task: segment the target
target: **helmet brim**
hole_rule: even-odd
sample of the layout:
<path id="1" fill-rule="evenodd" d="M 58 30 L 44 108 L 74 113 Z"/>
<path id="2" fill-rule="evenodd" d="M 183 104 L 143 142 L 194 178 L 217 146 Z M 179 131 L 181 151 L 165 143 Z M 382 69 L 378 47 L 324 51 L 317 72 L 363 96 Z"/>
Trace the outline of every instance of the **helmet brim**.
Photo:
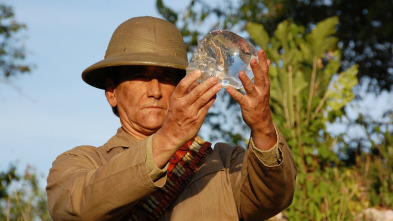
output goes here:
<path id="1" fill-rule="evenodd" d="M 82 73 L 82 79 L 88 84 L 94 87 L 101 89 L 105 89 L 105 82 L 106 78 L 115 73 L 110 73 L 106 70 L 111 67 L 122 66 L 134 66 L 138 65 L 149 66 L 155 66 L 172 68 L 181 70 L 185 70 L 188 64 L 185 60 L 178 57 L 173 57 L 154 55 L 153 57 L 151 53 L 149 54 L 131 54 L 118 56 L 114 56 L 106 58 L 92 65 L 85 69 Z"/>

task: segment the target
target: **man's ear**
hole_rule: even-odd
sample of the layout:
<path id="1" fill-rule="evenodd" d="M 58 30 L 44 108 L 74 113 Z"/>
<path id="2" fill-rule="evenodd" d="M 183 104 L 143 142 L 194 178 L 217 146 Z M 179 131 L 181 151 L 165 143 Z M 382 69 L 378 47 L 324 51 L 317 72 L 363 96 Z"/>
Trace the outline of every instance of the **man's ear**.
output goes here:
<path id="1" fill-rule="evenodd" d="M 116 88 L 115 87 L 113 80 L 109 78 L 107 78 L 105 82 L 105 93 L 107 100 L 111 107 L 116 107 L 117 105 L 117 101 L 115 93 Z"/>

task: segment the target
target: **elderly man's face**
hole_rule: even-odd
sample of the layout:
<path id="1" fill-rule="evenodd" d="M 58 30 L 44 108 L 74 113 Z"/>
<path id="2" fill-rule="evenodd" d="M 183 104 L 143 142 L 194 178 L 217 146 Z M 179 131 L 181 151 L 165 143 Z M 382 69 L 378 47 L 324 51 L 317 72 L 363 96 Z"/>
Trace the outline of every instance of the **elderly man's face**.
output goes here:
<path id="1" fill-rule="evenodd" d="M 107 88 L 106 94 L 108 101 L 112 107 L 117 106 L 121 123 L 124 129 L 138 139 L 142 139 L 156 132 L 162 125 L 167 115 L 171 96 L 179 80 L 179 76 L 178 71 L 174 69 L 150 66 L 148 66 L 136 71 L 135 70 L 127 71 L 126 69 L 122 71 L 119 85 L 111 90 Z"/>

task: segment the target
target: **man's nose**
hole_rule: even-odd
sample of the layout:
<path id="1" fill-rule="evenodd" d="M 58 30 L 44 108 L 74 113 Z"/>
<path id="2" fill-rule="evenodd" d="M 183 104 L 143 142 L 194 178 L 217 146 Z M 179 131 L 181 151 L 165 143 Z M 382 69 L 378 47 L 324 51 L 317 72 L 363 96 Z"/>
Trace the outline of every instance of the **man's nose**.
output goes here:
<path id="1" fill-rule="evenodd" d="M 160 81 L 159 83 L 158 79 L 152 78 L 148 83 L 148 88 L 147 93 L 148 97 L 152 97 L 156 99 L 160 99 L 162 97 L 161 86 Z"/>

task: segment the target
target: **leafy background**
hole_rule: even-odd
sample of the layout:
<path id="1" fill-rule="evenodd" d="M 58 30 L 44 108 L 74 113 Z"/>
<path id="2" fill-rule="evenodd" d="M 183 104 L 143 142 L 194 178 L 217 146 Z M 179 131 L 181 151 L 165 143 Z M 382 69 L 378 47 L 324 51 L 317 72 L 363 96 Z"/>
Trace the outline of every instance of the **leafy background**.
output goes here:
<path id="1" fill-rule="evenodd" d="M 188 1 L 181 9 L 171 2 L 156 0 L 156 7 L 161 16 L 176 24 L 182 32 L 191 55 L 199 39 L 211 29 L 226 29 L 238 33 L 247 38 L 259 48 L 264 48 L 272 62 L 269 75 L 271 80 L 271 108 L 274 114 L 274 120 L 286 138 L 294 154 L 299 171 L 294 201 L 284 213 L 289 220 L 352 220 L 366 208 L 393 209 L 393 125 L 392 109 L 387 109 L 377 118 L 354 104 L 359 103 L 371 94 L 376 97 L 387 92 L 391 95 L 393 70 L 391 33 L 392 27 L 392 1 L 386 1 L 307 1 L 242 0 L 234 1 Z M 0 168 L 0 219 L 11 220 L 50 219 L 46 209 L 46 198 L 44 190 L 39 183 L 42 179 L 34 167 L 27 167 L 24 171 L 11 164 L 8 168 Z M 15 19 L 12 6 L 0 3 L 0 36 L 2 48 L 0 55 L 0 79 L 2 84 L 8 84 L 21 74 L 34 73 L 34 65 L 28 62 L 24 45 L 12 42 L 27 26 Z M 201 133 L 212 141 L 225 141 L 236 144 L 246 144 L 250 132 L 242 122 L 238 106 L 224 93 L 220 93 L 220 98 L 209 114 Z"/>

